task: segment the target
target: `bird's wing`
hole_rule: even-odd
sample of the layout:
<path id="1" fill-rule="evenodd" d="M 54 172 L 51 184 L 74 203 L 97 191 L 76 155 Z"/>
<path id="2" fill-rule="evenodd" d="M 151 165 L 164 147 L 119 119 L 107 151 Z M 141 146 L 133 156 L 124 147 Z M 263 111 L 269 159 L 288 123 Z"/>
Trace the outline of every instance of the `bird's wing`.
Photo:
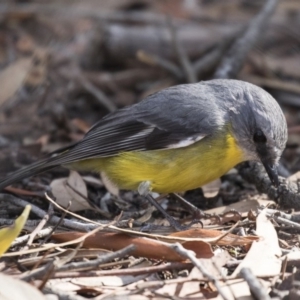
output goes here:
<path id="1" fill-rule="evenodd" d="M 53 155 L 53 161 L 57 164 L 65 164 L 72 163 L 76 161 L 91 158 L 112 156 L 125 151 L 139 151 L 178 148 L 185 147 L 194 143 L 213 132 L 215 127 L 220 126 L 220 122 L 215 122 L 218 116 L 212 112 L 208 113 L 199 93 L 191 93 L 188 88 L 188 94 L 180 89 L 180 94 L 177 87 L 175 87 L 155 94 L 147 98 L 139 104 L 119 110 L 107 116 L 94 125 L 82 140 L 69 148 L 58 152 Z M 211 109 L 215 109 L 212 105 Z"/>
<path id="2" fill-rule="evenodd" d="M 204 137 L 204 134 L 182 129 L 175 131 L 176 124 L 169 124 L 163 128 L 159 128 L 152 124 L 147 124 L 141 121 L 135 120 L 131 120 L 118 124 L 113 124 L 109 127 L 103 128 L 101 122 L 91 129 L 81 141 L 71 147 L 59 150 L 55 152 L 51 155 L 55 164 L 68 164 L 80 160 L 98 157 L 106 157 L 115 155 L 121 152 L 130 151 L 139 151 L 165 149 L 184 147 L 190 145 Z"/>

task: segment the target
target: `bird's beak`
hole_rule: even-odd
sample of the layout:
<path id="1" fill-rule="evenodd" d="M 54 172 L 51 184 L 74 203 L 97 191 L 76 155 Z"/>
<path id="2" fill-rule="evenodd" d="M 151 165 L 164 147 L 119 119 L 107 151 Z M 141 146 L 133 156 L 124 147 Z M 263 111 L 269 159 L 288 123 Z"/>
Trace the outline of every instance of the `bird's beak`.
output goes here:
<path id="1" fill-rule="evenodd" d="M 267 161 L 262 160 L 262 163 L 272 183 L 275 187 L 278 187 L 279 185 L 279 181 L 277 169 L 275 165 Z"/>

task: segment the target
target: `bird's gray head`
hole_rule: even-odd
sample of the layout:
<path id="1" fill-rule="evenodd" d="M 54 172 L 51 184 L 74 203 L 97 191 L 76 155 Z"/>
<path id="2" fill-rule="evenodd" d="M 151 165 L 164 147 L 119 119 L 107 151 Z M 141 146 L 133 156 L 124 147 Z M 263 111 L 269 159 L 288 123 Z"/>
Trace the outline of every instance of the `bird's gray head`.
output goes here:
<path id="1" fill-rule="evenodd" d="M 273 184 L 279 185 L 276 166 L 285 147 L 287 139 L 287 126 L 285 117 L 280 107 L 276 101 L 269 93 L 258 87 L 249 83 L 235 80 L 231 80 L 223 95 L 230 101 L 223 101 L 224 107 L 228 113 L 235 138 L 245 154 L 245 160 L 253 160 L 262 162 Z"/>

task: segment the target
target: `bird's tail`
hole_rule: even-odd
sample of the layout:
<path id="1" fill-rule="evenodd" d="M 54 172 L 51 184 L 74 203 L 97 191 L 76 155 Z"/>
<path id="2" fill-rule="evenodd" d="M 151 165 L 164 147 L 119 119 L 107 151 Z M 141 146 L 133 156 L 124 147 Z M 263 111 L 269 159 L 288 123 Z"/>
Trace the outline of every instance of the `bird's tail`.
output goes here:
<path id="1" fill-rule="evenodd" d="M 0 191 L 1 191 L 6 187 L 16 182 L 28 177 L 39 174 L 52 169 L 56 167 L 58 165 L 54 163 L 48 158 L 45 159 L 40 161 L 39 161 L 12 173 L 6 177 L 0 179 Z"/>
<path id="2" fill-rule="evenodd" d="M 59 149 L 47 155 L 47 157 L 30 165 L 20 169 L 10 174 L 5 178 L 0 178 L 0 192 L 6 187 L 25 178 L 33 176 L 50 170 L 60 165 L 64 165 L 64 158 L 69 156 L 69 151 L 78 143 L 75 143 Z"/>

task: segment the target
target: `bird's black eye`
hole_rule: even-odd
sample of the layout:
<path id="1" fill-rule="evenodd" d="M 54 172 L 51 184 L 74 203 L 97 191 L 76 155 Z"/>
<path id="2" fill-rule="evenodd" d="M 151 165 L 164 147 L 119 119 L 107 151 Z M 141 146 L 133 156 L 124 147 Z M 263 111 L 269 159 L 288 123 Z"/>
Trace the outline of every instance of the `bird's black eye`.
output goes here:
<path id="1" fill-rule="evenodd" d="M 263 132 L 259 129 L 254 133 L 253 139 L 255 143 L 265 143 L 267 139 L 266 138 L 266 137 Z"/>

